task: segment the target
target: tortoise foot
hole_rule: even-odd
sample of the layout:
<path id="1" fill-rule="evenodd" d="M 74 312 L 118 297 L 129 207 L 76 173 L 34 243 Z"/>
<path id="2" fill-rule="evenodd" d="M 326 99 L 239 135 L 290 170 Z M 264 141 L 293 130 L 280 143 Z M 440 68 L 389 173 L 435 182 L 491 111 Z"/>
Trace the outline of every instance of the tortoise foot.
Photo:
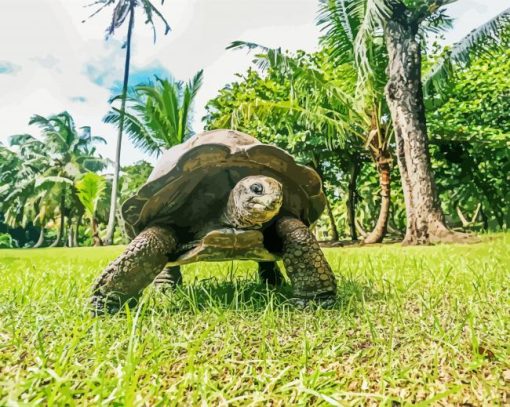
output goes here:
<path id="1" fill-rule="evenodd" d="M 115 314 L 122 310 L 122 309 L 126 304 L 131 308 L 135 307 L 138 303 L 138 299 L 133 297 L 126 299 L 125 297 L 111 293 L 106 296 L 99 294 L 92 296 L 90 302 L 90 306 L 91 312 L 93 317 L 100 316 L 110 314 Z"/>
<path id="2" fill-rule="evenodd" d="M 329 309 L 333 308 L 336 302 L 336 299 L 334 295 L 329 296 L 324 296 L 313 298 L 307 298 L 295 297 L 290 299 L 289 301 L 291 305 L 299 309 L 311 309 L 318 308 Z"/>
<path id="3" fill-rule="evenodd" d="M 183 279 L 182 274 L 179 266 L 170 266 L 172 267 L 167 267 L 155 278 L 154 283 L 155 287 L 159 290 L 163 292 L 174 289 L 183 284 Z"/>

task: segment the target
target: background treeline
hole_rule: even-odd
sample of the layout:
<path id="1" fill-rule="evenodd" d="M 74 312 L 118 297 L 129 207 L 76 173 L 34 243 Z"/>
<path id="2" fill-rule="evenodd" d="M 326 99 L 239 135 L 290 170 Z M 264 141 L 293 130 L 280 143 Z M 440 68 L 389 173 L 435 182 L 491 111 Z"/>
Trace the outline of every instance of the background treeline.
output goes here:
<path id="1" fill-rule="evenodd" d="M 405 240 L 409 243 L 426 243 L 435 232 L 440 239 L 448 229 L 425 224 L 425 238 L 416 223 L 437 213 L 440 224 L 447 224 L 452 231 L 504 230 L 510 224 L 510 28 L 510 8 L 483 24 L 454 46 L 443 48 L 432 40 L 452 25 L 440 1 L 352 0 L 321 0 L 317 22 L 323 31 L 320 50 L 312 54 L 267 48 L 262 45 L 238 41 L 228 47 L 248 49 L 254 56 L 253 66 L 220 91 L 207 105 L 205 128 L 237 128 L 291 152 L 297 160 L 315 168 L 322 178 L 329 206 L 315 228 L 319 240 L 362 240 L 366 243 L 380 242 L 386 237 Z M 24 247 L 97 245 L 126 242 L 119 206 L 144 183 L 153 166 L 143 161 L 120 169 L 120 141 L 114 163 L 106 161 L 96 150 L 106 140 L 92 134 L 90 127 L 77 128 L 68 111 L 45 117 L 33 114 L 29 123 L 42 131 L 40 139 L 27 134 L 10 136 L 8 145 L 0 145 L 0 247 Z M 193 101 L 202 83 L 201 70 L 187 84 L 164 77 L 128 88 L 133 13 L 149 11 L 141 2 L 118 0 L 106 4 L 115 8 L 107 31 L 110 36 L 126 22 L 128 28 L 123 93 L 111 99 L 112 109 L 103 119 L 128 135 L 137 147 L 153 156 L 193 135 L 191 123 Z M 424 195 L 414 202 L 416 182 L 423 182 Z M 105 171 L 111 163 L 115 169 L 112 176 Z M 167 33 L 166 20 L 157 12 L 164 24 Z"/>

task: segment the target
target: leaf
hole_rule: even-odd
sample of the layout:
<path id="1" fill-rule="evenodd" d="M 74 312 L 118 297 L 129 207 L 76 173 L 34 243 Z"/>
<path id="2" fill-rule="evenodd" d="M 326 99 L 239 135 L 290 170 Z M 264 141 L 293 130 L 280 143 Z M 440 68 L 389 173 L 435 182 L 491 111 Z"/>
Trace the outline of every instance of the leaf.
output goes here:
<path id="1" fill-rule="evenodd" d="M 96 173 L 88 172 L 81 179 L 76 182 L 76 187 L 78 191 L 78 198 L 83 205 L 88 215 L 91 220 L 95 215 L 97 208 L 97 204 L 102 197 L 106 188 L 106 181 L 104 177 Z"/>

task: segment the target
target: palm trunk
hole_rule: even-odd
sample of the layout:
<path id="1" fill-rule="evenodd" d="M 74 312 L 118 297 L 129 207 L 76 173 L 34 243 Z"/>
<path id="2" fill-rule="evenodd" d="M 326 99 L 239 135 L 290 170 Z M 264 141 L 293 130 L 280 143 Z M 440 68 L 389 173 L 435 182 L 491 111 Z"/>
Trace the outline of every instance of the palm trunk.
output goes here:
<path id="1" fill-rule="evenodd" d="M 364 244 L 378 243 L 382 242 L 387 232 L 387 228 L 389 217 L 391 202 L 390 173 L 391 170 L 389 162 L 389 158 L 381 154 L 377 158 L 377 166 L 379 174 L 379 179 L 381 191 L 381 198 L 380 209 L 378 219 L 374 228 L 364 240 Z"/>
<path id="2" fill-rule="evenodd" d="M 91 227 L 93 243 L 94 246 L 103 246 L 103 242 L 100 237 L 98 231 L 98 225 L 96 219 L 93 217 L 91 220 Z"/>
<path id="3" fill-rule="evenodd" d="M 332 233 L 331 240 L 334 241 L 338 241 L 339 239 L 338 229 L 337 228 L 335 219 L 332 210 L 328 197 L 326 195 L 326 206 L 327 216 L 328 216 L 331 228 L 331 235 Z"/>
<path id="4" fill-rule="evenodd" d="M 80 214 L 77 219 L 75 227 L 75 229 L 73 237 L 73 245 L 74 247 L 78 247 L 79 245 L 78 241 L 79 233 L 79 228 L 81 224 L 82 219 L 82 215 Z"/>
<path id="5" fill-rule="evenodd" d="M 389 59 L 388 72 L 389 78 L 386 88 L 386 98 L 392 117 L 397 145 L 397 156 L 401 173 L 407 213 L 407 227 L 404 244 L 426 244 L 454 239 L 455 234 L 446 227 L 431 169 L 421 79 L 421 53 L 420 44 L 417 38 L 418 22 L 411 20 L 404 6 L 399 6 L 403 9 L 395 9 L 385 28 L 385 36 Z"/>
<path id="6" fill-rule="evenodd" d="M 359 163 L 358 156 L 355 156 L 351 169 L 349 182 L 348 187 L 348 198 L 346 203 L 347 207 L 347 218 L 350 231 L 351 240 L 355 242 L 358 238 L 356 226 L 356 196 L 357 178 L 359 174 Z"/>
<path id="7" fill-rule="evenodd" d="M 41 226 L 40 232 L 38 240 L 34 246 L 32 247 L 37 248 L 38 248 L 42 246 L 44 243 L 44 233 L 45 229 L 44 226 Z"/>
<path id="8" fill-rule="evenodd" d="M 325 192 L 326 204 L 326 212 L 330 223 L 332 236 L 331 239 L 333 241 L 337 241 L 339 240 L 339 236 L 338 229 L 336 225 L 336 223 L 332 210 L 330 202 L 328 197 Z M 324 175 L 320 164 L 316 164 L 318 165 L 314 165 L 315 170 L 316 170 L 320 177 L 324 186 Z"/>
<path id="9" fill-rule="evenodd" d="M 130 5 L 130 14 L 128 26 L 124 72 L 122 95 L 117 142 L 116 149 L 116 154 L 112 187 L 110 207 L 109 217 L 105 242 L 108 245 L 112 244 L 116 218 L 117 199 L 120 168 L 120 157 L 124 124 L 124 117 L 129 76 L 131 45 L 132 34 L 134 22 L 134 15 L 135 11 L 134 6 L 135 3 L 131 0 Z"/>
<path id="10" fill-rule="evenodd" d="M 71 218 L 69 218 L 67 231 L 68 229 L 67 243 L 68 247 L 74 247 L 74 231 Z"/>
<path id="11" fill-rule="evenodd" d="M 65 225 L 65 187 L 64 187 L 61 194 L 60 201 L 60 223 L 59 228 L 57 232 L 57 237 L 55 241 L 49 246 L 51 247 L 55 247 L 59 246 L 61 241 L 64 237 Z"/>

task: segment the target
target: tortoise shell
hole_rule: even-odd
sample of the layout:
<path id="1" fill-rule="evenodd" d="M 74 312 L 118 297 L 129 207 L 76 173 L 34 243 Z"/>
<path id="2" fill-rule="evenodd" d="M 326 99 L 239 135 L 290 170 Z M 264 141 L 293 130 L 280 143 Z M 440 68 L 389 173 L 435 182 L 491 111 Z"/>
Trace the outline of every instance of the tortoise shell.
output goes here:
<path id="1" fill-rule="evenodd" d="M 165 151 L 146 182 L 135 195 L 127 200 L 121 208 L 127 232 L 133 238 L 148 225 L 160 222 L 169 225 L 177 225 L 181 228 L 192 227 L 204 212 L 200 204 L 200 200 L 205 205 L 214 200 L 214 196 L 228 196 L 232 187 L 238 180 L 250 175 L 265 175 L 273 177 L 282 183 L 284 197 L 281 211 L 296 216 L 308 225 L 317 220 L 325 206 L 325 198 L 319 176 L 312 168 L 296 163 L 293 157 L 285 151 L 275 146 L 262 143 L 253 137 L 241 132 L 232 130 L 214 130 L 197 135 L 180 144 Z M 263 247 L 263 237 L 261 231 L 239 231 L 224 228 L 210 231 L 191 250 L 187 250 L 176 262 L 181 264 L 199 260 L 234 258 L 248 258 L 270 261 L 275 257 Z M 198 209 L 190 212 L 190 200 L 198 203 Z M 206 197 L 204 191 L 204 185 L 208 186 Z M 216 216 L 214 211 L 205 216 Z"/>

